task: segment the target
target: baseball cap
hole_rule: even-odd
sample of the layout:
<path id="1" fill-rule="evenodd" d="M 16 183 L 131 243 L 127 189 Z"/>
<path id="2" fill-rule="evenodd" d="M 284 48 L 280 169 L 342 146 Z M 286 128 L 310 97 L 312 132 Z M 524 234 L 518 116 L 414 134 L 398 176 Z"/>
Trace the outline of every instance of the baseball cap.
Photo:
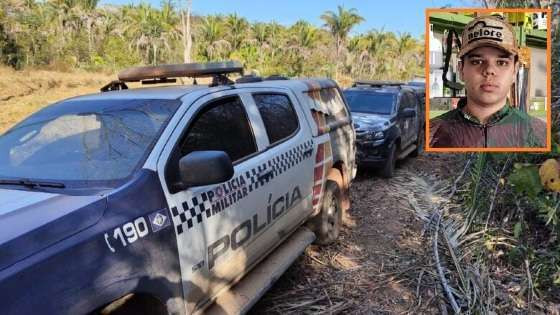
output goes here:
<path id="1" fill-rule="evenodd" d="M 459 58 L 461 58 L 468 53 L 476 48 L 489 46 L 504 50 L 514 55 L 518 55 L 518 49 L 513 28 L 508 22 L 504 21 L 501 17 L 485 15 L 486 16 L 480 16 L 475 18 L 465 26 L 462 35 L 462 45 L 459 54 Z"/>

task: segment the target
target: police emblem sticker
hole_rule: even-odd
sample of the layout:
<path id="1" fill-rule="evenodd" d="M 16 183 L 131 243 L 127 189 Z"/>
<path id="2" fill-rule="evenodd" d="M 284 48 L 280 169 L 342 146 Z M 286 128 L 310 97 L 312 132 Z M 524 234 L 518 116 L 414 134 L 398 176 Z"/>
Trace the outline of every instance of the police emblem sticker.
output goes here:
<path id="1" fill-rule="evenodd" d="M 157 232 L 163 229 L 171 224 L 169 216 L 167 215 L 167 211 L 166 209 L 162 209 L 155 212 L 149 215 L 149 221 L 153 232 Z"/>

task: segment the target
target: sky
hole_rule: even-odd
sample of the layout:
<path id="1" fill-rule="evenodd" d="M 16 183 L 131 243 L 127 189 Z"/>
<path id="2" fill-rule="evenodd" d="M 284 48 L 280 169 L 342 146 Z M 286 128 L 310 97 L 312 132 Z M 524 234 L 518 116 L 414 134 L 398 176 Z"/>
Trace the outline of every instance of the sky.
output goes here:
<path id="1" fill-rule="evenodd" d="M 364 33 L 373 29 L 404 33 L 407 32 L 417 38 L 424 34 L 424 16 L 426 8 L 454 7 L 467 7 L 480 6 L 481 1 L 471 0 L 259 0 L 192 0 L 192 9 L 194 15 L 225 14 L 236 13 L 252 22 L 276 22 L 283 25 L 289 26 L 302 19 L 318 27 L 323 25 L 320 15 L 329 10 L 336 12 L 338 4 L 347 9 L 354 8 L 365 20 L 354 29 L 352 34 Z M 116 5 L 131 4 L 137 4 L 141 2 L 137 0 L 101 0 L 100 4 L 112 4 Z M 156 7 L 160 6 L 160 0 L 142 0 Z M 176 5 L 181 4 L 185 5 L 186 0 L 174 0 Z"/>

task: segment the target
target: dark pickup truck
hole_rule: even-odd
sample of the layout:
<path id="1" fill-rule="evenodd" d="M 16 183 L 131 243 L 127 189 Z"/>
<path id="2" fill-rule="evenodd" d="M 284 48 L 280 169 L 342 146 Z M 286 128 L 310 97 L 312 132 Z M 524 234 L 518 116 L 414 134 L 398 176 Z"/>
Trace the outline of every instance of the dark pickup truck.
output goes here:
<path id="1" fill-rule="evenodd" d="M 396 161 L 410 156 L 417 156 L 422 150 L 424 142 L 424 104 L 425 92 L 423 83 L 408 83 L 385 81 L 356 81 L 352 87 L 343 91 L 349 104 L 356 131 L 357 152 L 356 159 L 359 165 L 368 168 L 379 168 L 382 177 L 393 177 Z"/>

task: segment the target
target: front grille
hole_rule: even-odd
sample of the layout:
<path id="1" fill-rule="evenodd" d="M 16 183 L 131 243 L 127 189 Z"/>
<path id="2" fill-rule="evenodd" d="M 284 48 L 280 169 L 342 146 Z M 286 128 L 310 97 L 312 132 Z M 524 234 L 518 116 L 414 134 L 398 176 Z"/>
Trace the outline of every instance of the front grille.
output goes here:
<path id="1" fill-rule="evenodd" d="M 366 137 L 368 133 L 366 130 L 356 130 L 356 139 L 359 140 L 366 140 Z"/>

